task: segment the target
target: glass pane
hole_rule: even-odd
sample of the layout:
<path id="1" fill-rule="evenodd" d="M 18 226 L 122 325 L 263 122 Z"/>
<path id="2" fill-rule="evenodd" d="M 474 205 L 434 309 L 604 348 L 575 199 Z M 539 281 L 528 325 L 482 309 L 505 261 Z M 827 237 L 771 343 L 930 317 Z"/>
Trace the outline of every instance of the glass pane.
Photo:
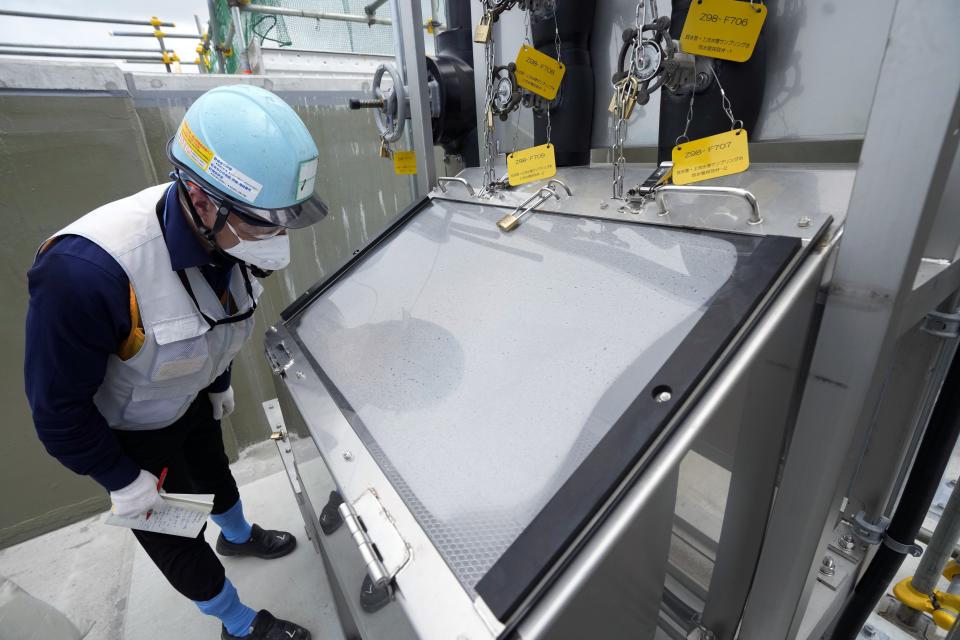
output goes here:
<path id="1" fill-rule="evenodd" d="M 500 234 L 495 225 L 505 210 L 436 201 L 345 275 L 305 311 L 295 331 L 360 421 L 357 431 L 468 592 L 555 493 L 686 336 L 737 265 L 737 247 L 721 237 L 684 230 L 537 213 L 511 234 Z"/>

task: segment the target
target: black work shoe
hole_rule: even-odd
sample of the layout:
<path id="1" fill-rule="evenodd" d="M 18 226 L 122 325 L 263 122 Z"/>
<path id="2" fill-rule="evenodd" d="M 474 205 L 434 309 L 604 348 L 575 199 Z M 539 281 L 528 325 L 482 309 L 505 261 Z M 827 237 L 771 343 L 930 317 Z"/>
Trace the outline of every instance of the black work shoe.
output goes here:
<path id="1" fill-rule="evenodd" d="M 254 619 L 251 633 L 244 640 L 311 640 L 311 632 L 293 623 L 276 618 L 266 610 L 260 610 Z M 228 633 L 224 626 L 221 635 L 222 640 L 239 640 L 239 636 L 234 636 Z"/>
<path id="2" fill-rule="evenodd" d="M 252 556 L 264 559 L 272 559 L 284 556 L 292 552 L 296 547 L 296 539 L 291 533 L 273 530 L 265 530 L 253 523 L 250 540 L 243 543 L 232 543 L 226 540 L 221 531 L 216 543 L 216 552 L 223 556 Z"/>

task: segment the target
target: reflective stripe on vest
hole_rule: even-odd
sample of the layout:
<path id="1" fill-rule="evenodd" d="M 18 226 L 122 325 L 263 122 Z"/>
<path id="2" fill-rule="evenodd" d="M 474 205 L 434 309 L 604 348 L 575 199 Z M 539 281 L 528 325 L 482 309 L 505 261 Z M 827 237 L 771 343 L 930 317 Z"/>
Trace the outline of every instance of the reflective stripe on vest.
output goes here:
<path id="1" fill-rule="evenodd" d="M 139 193 L 96 209 L 52 236 L 77 235 L 96 243 L 117 261 L 128 275 L 131 288 L 131 334 L 121 347 L 120 353 L 109 356 L 105 378 L 94 398 L 94 402 L 112 428 L 127 430 L 148 430 L 169 426 L 184 414 L 195 397 L 225 370 L 252 333 L 255 319 L 217 326 L 211 330 L 173 269 L 155 209 L 169 184 L 149 188 Z M 226 317 L 225 308 L 197 268 L 185 272 L 204 314 L 215 319 Z M 247 294 L 237 266 L 230 277 L 230 294 L 239 310 L 249 309 L 253 302 Z M 135 314 L 139 315 L 142 326 L 142 342 L 134 335 L 137 325 Z M 263 287 L 253 278 L 253 299 L 258 299 Z"/>

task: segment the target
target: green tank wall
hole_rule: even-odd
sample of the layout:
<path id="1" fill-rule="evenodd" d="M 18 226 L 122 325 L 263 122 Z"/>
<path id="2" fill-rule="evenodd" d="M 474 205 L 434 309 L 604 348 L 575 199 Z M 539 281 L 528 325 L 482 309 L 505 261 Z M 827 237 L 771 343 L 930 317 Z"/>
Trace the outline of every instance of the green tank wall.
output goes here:
<path id="1" fill-rule="evenodd" d="M 72 474 L 47 454 L 36 437 L 23 389 L 22 369 L 27 288 L 26 275 L 38 244 L 58 229 L 97 206 L 169 179 L 164 149 L 190 102 L 213 82 L 237 80 L 205 77 L 196 91 L 126 92 L 121 83 L 106 82 L 103 91 L 33 91 L 28 87 L 0 92 L 0 214 L 7 223 L 0 251 L 6 303 L 0 313 L 0 330 L 7 355 L 0 369 L 0 391 L 6 414 L 0 469 L 0 549 L 108 508 L 105 492 L 90 479 Z M 291 234 L 292 266 L 266 279 L 254 337 L 235 361 L 233 381 L 239 407 L 224 425 L 225 442 L 232 460 L 244 446 L 264 440 L 268 434 L 260 405 L 278 394 L 263 356 L 261 335 L 298 294 L 343 263 L 354 249 L 383 229 L 412 200 L 412 181 L 393 175 L 391 163 L 378 157 L 378 146 L 370 114 L 346 110 L 346 94 L 333 92 L 280 94 L 297 109 L 321 149 L 318 183 L 330 206 L 330 215 L 316 226 Z"/>

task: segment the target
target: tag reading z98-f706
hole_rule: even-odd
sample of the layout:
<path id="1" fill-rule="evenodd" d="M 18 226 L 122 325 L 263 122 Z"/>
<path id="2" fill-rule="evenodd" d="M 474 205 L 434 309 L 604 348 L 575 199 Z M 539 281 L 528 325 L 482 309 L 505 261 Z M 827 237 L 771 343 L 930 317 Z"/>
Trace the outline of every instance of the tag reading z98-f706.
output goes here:
<path id="1" fill-rule="evenodd" d="M 680 40 L 681 50 L 686 53 L 741 62 L 747 61 L 752 55 L 767 14 L 767 8 L 759 2 L 743 2 L 736 0 L 695 0 L 691 5 L 684 24 Z"/>
<path id="2" fill-rule="evenodd" d="M 694 140 L 675 146 L 672 151 L 673 169 L 672 179 L 675 185 L 683 185 L 746 171 L 749 166 L 748 138 L 746 129 L 738 129 Z"/>

